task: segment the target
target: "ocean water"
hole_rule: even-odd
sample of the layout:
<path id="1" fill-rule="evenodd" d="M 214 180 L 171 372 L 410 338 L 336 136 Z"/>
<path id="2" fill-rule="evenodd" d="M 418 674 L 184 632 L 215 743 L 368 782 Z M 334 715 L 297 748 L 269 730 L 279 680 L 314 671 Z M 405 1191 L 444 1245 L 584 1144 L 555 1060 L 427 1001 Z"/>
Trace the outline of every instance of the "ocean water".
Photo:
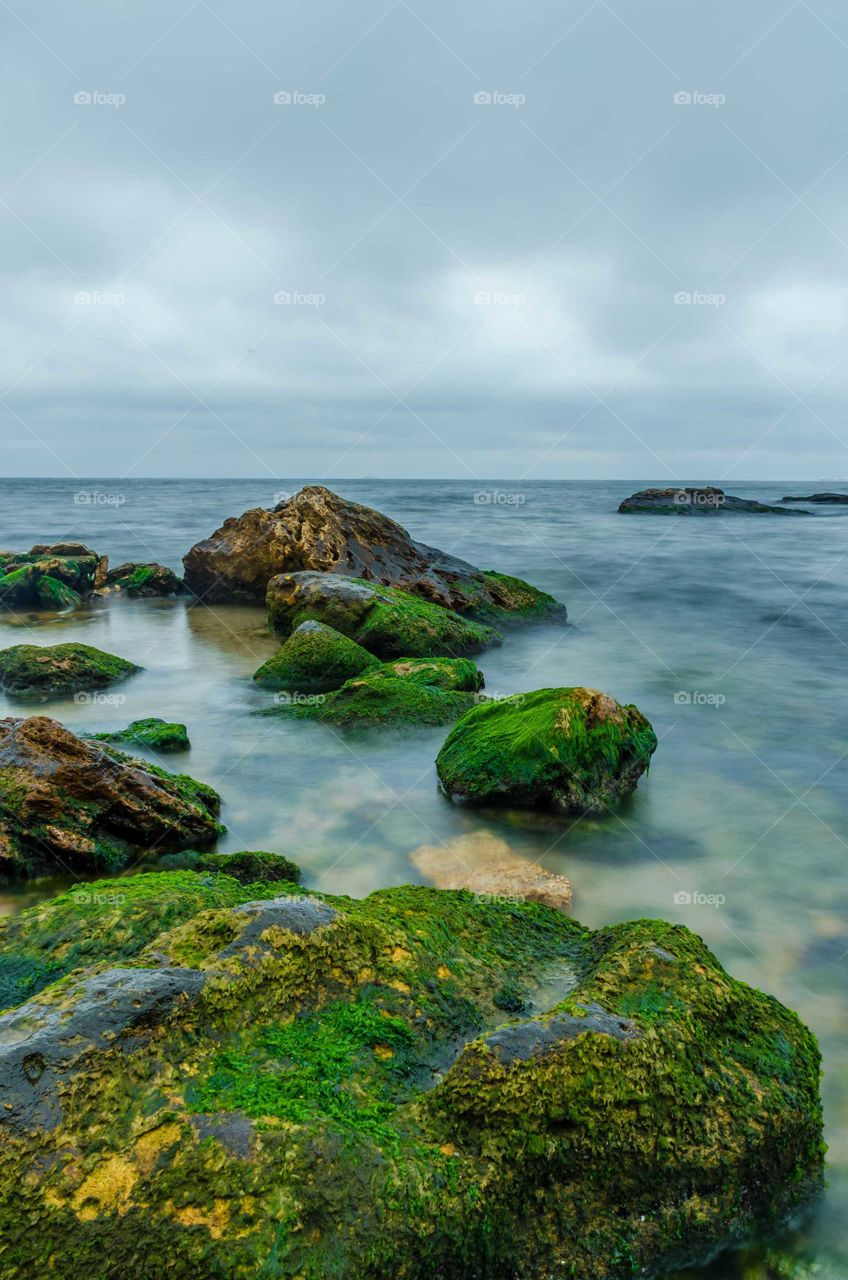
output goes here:
<path id="1" fill-rule="evenodd" d="M 568 603 L 569 624 L 508 629 L 504 645 L 479 657 L 490 693 L 503 695 L 556 685 L 588 685 L 640 706 L 661 739 L 649 773 L 620 813 L 596 820 L 459 809 L 439 794 L 433 764 L 446 729 L 337 734 L 323 726 L 250 716 L 273 696 L 252 687 L 251 674 L 276 648 L 260 607 L 187 605 L 185 601 L 109 601 L 72 615 L 0 620 L 0 645 L 82 640 L 134 660 L 145 671 L 112 692 L 126 701 L 81 705 L 62 699 L 43 708 L 79 732 L 116 728 L 147 714 L 186 722 L 193 746 L 177 765 L 221 791 L 228 833 L 219 848 L 282 850 L 302 866 L 307 886 L 360 896 L 379 886 L 420 880 L 411 853 L 481 831 L 572 880 L 575 916 L 591 927 L 644 915 L 680 921 L 701 934 L 733 974 L 778 996 L 810 1024 L 822 1043 L 830 1184 L 816 1215 L 787 1236 L 787 1246 L 819 1262 L 821 1277 L 848 1277 L 848 629 L 848 508 L 817 508 L 813 517 L 738 516 L 698 519 L 617 514 L 617 504 L 642 482 L 411 482 L 361 479 L 331 482 L 338 492 L 391 514 L 422 540 L 482 565 L 525 577 Z M 275 501 L 308 481 L 11 480 L 5 483 L 0 546 L 25 550 L 35 541 L 82 540 L 112 560 L 158 560 L 180 570 L 182 553 L 231 515 Z M 839 484 L 729 484 L 729 491 L 765 501 Z M 61 887 L 58 880 L 4 892 L 0 910 L 12 911 Z M 722 1258 L 708 1272 L 715 1279 L 740 1275 L 739 1260 Z M 2 699 L 2 714 L 22 714 L 21 704 Z"/>

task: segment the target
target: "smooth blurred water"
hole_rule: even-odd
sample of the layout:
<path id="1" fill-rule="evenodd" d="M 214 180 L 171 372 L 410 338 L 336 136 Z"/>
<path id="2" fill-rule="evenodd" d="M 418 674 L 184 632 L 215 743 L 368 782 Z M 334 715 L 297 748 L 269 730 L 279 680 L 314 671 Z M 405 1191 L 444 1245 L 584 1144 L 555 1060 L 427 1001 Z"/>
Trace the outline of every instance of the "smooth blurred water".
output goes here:
<path id="1" fill-rule="evenodd" d="M 822 1043 L 831 1186 L 826 1202 L 798 1240 L 821 1260 L 823 1276 L 848 1276 L 848 1000 L 848 836 L 848 697 L 848 508 L 816 508 L 812 516 L 665 517 L 617 514 L 617 504 L 641 482 L 413 482 L 364 480 L 331 482 L 338 492 L 391 514 L 422 540 L 475 562 L 527 578 L 568 603 L 570 625 L 509 629 L 504 645 L 481 656 L 489 692 L 503 694 L 556 685 L 589 685 L 636 704 L 652 721 L 661 740 L 649 775 L 617 816 L 576 822 L 526 813 L 474 812 L 454 806 L 438 793 L 433 765 L 445 729 L 338 734 L 324 727 L 249 715 L 272 699 L 252 686 L 251 672 L 275 650 L 261 608 L 188 606 L 182 601 L 111 601 L 74 615 L 0 622 L 0 645 L 83 640 L 141 663 L 143 673 L 112 691 L 127 700 L 121 705 L 82 706 L 63 699 L 42 707 L 76 730 L 105 730 L 149 714 L 186 722 L 193 749 L 172 762 L 221 791 L 228 831 L 219 848 L 280 850 L 302 865 L 307 886 L 360 896 L 381 885 L 420 880 L 408 856 L 414 849 L 481 830 L 506 839 L 520 852 L 573 881 L 575 915 L 590 927 L 643 915 L 677 920 L 698 931 L 735 975 L 769 991 L 798 1011 Z M 35 541 L 81 540 L 118 561 L 158 560 L 180 570 L 182 553 L 231 514 L 274 502 L 306 481 L 153 481 L 7 480 L 0 545 L 25 550 Z M 728 485 L 729 491 L 765 501 L 835 486 L 788 482 Z M 7 896 L 6 910 L 58 887 L 53 883 Z M 710 1273 L 718 1278 L 738 1274 L 726 1259 Z M 2 714 L 25 714 L 20 704 L 4 700 Z"/>

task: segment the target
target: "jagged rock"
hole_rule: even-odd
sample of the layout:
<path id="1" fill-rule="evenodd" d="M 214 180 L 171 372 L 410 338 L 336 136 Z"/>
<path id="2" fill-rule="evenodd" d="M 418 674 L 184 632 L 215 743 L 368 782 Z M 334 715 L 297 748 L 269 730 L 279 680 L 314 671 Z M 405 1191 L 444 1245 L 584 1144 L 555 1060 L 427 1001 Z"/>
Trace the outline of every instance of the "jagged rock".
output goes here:
<path id="1" fill-rule="evenodd" d="M 184 558 L 185 582 L 198 597 L 206 601 L 264 600 L 269 581 L 278 574 L 308 571 L 335 573 L 401 589 L 447 608 L 499 618 L 504 617 L 565 616 L 564 605 L 521 580 L 493 572 L 483 572 L 464 561 L 413 540 L 407 531 L 394 521 L 367 506 L 345 500 L 322 486 L 308 486 L 273 509 L 256 508 L 229 520 L 209 538 L 193 546 Z"/>
<path id="2" fill-rule="evenodd" d="M 549 872 L 539 864 L 517 855 L 503 839 L 485 832 L 479 831 L 436 845 L 419 847 L 411 855 L 411 862 L 425 878 L 440 889 L 467 889 L 477 894 L 506 900 L 527 900 L 565 911 L 570 905 L 572 896 L 571 885 L 565 877 Z"/>
<path id="3" fill-rule="evenodd" d="M 700 488 L 687 487 L 649 488 L 638 492 L 623 501 L 618 508 L 620 513 L 634 513 L 692 515 L 715 515 L 725 513 L 743 513 L 788 514 L 801 515 L 806 513 L 788 511 L 784 508 L 726 494 L 722 489 L 710 486 Z"/>
<path id="4" fill-rule="evenodd" d="M 173 873 L 132 878 L 127 910 L 144 894 L 156 921 L 176 897 L 181 917 L 126 961 L 133 938 L 113 931 L 106 881 L 79 926 L 90 947 L 84 967 L 0 1016 L 5 1106 L 0 1108 L 0 1227 L 5 1275 L 191 1280 L 201 1276 L 347 1276 L 373 1280 L 529 1280 L 561 1274 L 576 1280 L 624 1280 L 710 1260 L 722 1249 L 766 1233 L 805 1206 L 822 1185 L 819 1055 L 813 1035 L 779 1002 L 729 977 L 701 940 L 681 926 L 642 920 L 593 932 L 546 907 L 418 887 L 386 890 L 359 901 L 297 891 L 233 902 L 234 880 L 203 875 L 193 896 L 184 871 L 176 893 Z M 9 932 L 21 947 L 66 927 L 73 892 L 0 924 L 0 957 Z M 517 1008 L 567 962 L 575 980 L 565 996 L 527 1016 L 506 1016 L 504 990 Z"/>
<path id="5" fill-rule="evenodd" d="M 72 642 L 53 646 L 17 645 L 0 651 L 0 687 L 16 696 L 29 699 L 77 693 L 104 688 L 121 681 L 141 670 L 136 664 L 88 645 Z"/>
<path id="6" fill-rule="evenodd" d="M 497 702 L 484 703 L 467 712 L 449 734 L 435 764 L 443 788 L 452 797 L 480 804 L 496 803 L 547 808 L 581 814 L 603 814 L 634 789 L 658 743 L 649 721 L 633 705 L 623 706 L 607 694 L 584 688 L 542 689 Z"/>
<path id="7" fill-rule="evenodd" d="M 273 883 L 281 881 L 297 883 L 300 877 L 300 868 L 283 855 L 261 851 L 243 851 L 232 853 L 206 853 L 195 864 L 196 871 L 209 871 L 229 876 L 246 886 L 258 882 Z"/>
<path id="8" fill-rule="evenodd" d="M 479 652 L 502 639 L 498 632 L 447 609 L 392 587 L 376 587 L 362 580 L 335 574 L 301 572 L 279 575 L 269 581 L 266 601 L 271 629 L 280 635 L 289 636 L 302 622 L 312 619 L 322 622 L 357 641 L 362 647 L 382 658 L 452 656 Z"/>
<path id="9" fill-rule="evenodd" d="M 40 715 L 26 719 L 10 718 L 0 720 L 0 874 L 20 876 L 51 868 L 117 869 L 144 852 L 177 850 L 210 844 L 224 828 L 216 821 L 221 799 L 213 789 L 185 775 L 175 775 L 93 741 L 80 739 L 56 721 Z"/>

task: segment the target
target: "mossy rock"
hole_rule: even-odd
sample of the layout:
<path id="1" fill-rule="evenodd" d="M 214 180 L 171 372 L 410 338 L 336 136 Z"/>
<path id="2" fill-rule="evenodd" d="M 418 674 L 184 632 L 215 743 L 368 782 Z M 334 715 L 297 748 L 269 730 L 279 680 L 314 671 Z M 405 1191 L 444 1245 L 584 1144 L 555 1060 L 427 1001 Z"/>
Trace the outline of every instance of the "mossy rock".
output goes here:
<path id="1" fill-rule="evenodd" d="M 184 751 L 190 749 L 190 742 L 185 724 L 175 722 L 167 722 L 160 718 L 150 717 L 131 722 L 125 729 L 119 731 L 98 733 L 90 736 L 96 740 L 107 741 L 147 747 L 153 751 L 167 753 Z"/>
<path id="2" fill-rule="evenodd" d="M 132 662 L 85 644 L 73 642 L 51 646 L 18 645 L 0 651 L 0 686 L 7 692 L 23 698 L 37 698 L 103 689 L 127 678 L 142 669 Z"/>
<path id="3" fill-rule="evenodd" d="M 202 848 L 211 844 L 225 829 L 217 820 L 222 800 L 213 788 L 185 774 L 172 774 L 149 762 L 129 756 L 101 742 L 79 738 L 56 721 L 44 716 L 0 719 L 0 876 L 23 877 L 58 868 L 91 873 L 116 871 L 141 858 L 152 858 L 171 851 Z"/>
<path id="4" fill-rule="evenodd" d="M 379 659 L 353 640 L 333 628 L 315 620 L 309 620 L 300 624 L 288 638 L 279 651 L 256 671 L 253 678 L 256 683 L 269 689 L 311 692 L 318 692 L 337 688 L 346 681 L 380 665 Z"/>
<path id="5" fill-rule="evenodd" d="M 300 869 L 296 864 L 280 854 L 261 851 L 244 851 L 233 853 L 206 853 L 195 863 L 195 870 L 199 872 L 204 871 L 227 875 L 243 885 L 249 885 L 257 882 L 274 883 L 282 881 L 296 884 L 300 878 Z"/>
<path id="6" fill-rule="evenodd" d="M 157 563 L 138 563 L 132 562 L 120 565 L 109 571 L 106 577 L 102 593 L 122 592 L 131 597 L 158 597 L 182 594 L 186 591 L 183 581 L 169 568 Z"/>
<path id="7" fill-rule="evenodd" d="M 499 626 L 513 622 L 523 622 L 548 619 L 565 622 L 567 615 L 566 606 L 551 595 L 533 586 L 522 579 L 490 570 L 482 572 L 480 584 L 470 583 L 465 586 L 464 591 L 467 603 L 464 607 L 479 619 L 492 622 Z"/>
<path id="8" fill-rule="evenodd" d="M 311 619 L 323 622 L 355 640 L 367 650 L 384 659 L 402 657 L 459 656 L 479 652 L 503 639 L 498 632 L 400 589 L 375 585 L 364 580 L 336 574 L 301 572 L 277 575 L 269 582 L 266 596 L 270 627 L 278 634 L 288 636 L 304 621 Z"/>
<path id="9" fill-rule="evenodd" d="M 359 901 L 254 885 L 249 902 L 232 901 L 242 888 L 223 874 L 202 878 L 196 891 L 187 872 L 143 877 L 153 919 L 122 932 L 109 894 L 121 894 L 125 881 L 99 884 L 78 936 L 67 896 L 0 923 L 0 954 L 39 959 L 39 941 L 54 932 L 73 946 L 84 932 L 88 949 L 68 956 L 77 968 L 0 1018 L 0 1127 L 0 1230 L 4 1276 L 155 1280 L 355 1277 L 360 1280 L 538 1280 L 541 1276 L 618 1280 L 697 1263 L 797 1213 L 821 1187 L 822 1157 L 818 1048 L 809 1030 L 776 1000 L 730 978 L 701 940 L 681 926 L 642 920 L 592 933 L 554 909 L 420 887 L 385 890 Z M 550 1007 L 534 1005 L 551 976 L 572 974 L 566 997 Z"/>
<path id="10" fill-rule="evenodd" d="M 288 714 L 298 718 L 315 720 L 338 727 L 399 727 L 407 725 L 443 725 L 452 723 L 479 700 L 476 692 L 483 684 L 483 675 L 471 660 L 442 658 L 422 659 L 403 658 L 384 664 L 360 677 L 348 681 L 339 689 L 326 694 L 304 695 L 278 695 L 276 705 L 259 713 L 265 715 Z"/>
<path id="11" fill-rule="evenodd" d="M 648 720 L 633 706 L 622 706 L 606 694 L 583 688 L 543 689 L 474 707 L 454 726 L 439 754 L 435 765 L 444 790 L 452 797 L 475 803 L 541 807 L 579 814 L 604 814 L 635 787 L 657 745 L 657 738 Z"/>
<path id="12" fill-rule="evenodd" d="M 67 543 L 50 546 L 39 544 L 26 553 L 0 553 L 0 608 L 62 611 L 80 606 L 83 597 L 92 592 L 105 562 L 96 554 L 81 544 Z"/>

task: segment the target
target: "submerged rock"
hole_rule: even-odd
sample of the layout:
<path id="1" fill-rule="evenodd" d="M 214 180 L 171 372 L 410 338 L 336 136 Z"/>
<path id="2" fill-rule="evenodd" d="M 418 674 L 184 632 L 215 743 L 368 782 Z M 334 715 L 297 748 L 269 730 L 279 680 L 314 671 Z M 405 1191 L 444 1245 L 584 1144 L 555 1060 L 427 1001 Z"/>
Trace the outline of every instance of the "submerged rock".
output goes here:
<path id="1" fill-rule="evenodd" d="M 244 851 L 233 853 L 208 853 L 203 855 L 194 866 L 196 871 L 208 871 L 226 875 L 245 885 L 261 882 L 272 883 L 282 881 L 297 883 L 300 877 L 300 868 L 281 854 L 259 851 Z"/>
<path id="2" fill-rule="evenodd" d="M 182 872 L 112 881 L 115 894 L 126 888 L 138 931 L 114 931 L 109 882 L 100 882 L 85 915 L 71 906 L 76 891 L 0 924 L 0 957 L 32 961 L 36 942 L 79 921 L 76 973 L 0 1016 L 0 1070 L 7 1105 L 0 1110 L 0 1236 L 7 1275 L 152 1280 L 162 1277 L 350 1276 L 370 1280 L 530 1280 L 561 1274 L 576 1280 L 619 1280 L 701 1262 L 798 1211 L 821 1186 L 822 1161 L 819 1056 L 813 1035 L 779 1002 L 729 977 L 701 940 L 681 926 L 642 920 L 592 933 L 551 908 L 418 887 L 387 890 L 360 901 L 236 884 L 231 878 Z M 567 964 L 576 977 L 565 997 L 527 1019 L 506 1014 Z M 137 894 L 147 894 L 153 928 L 145 928 Z"/>
<path id="3" fill-rule="evenodd" d="M 618 508 L 620 513 L 642 512 L 652 514 L 701 515 L 728 513 L 754 513 L 803 515 L 803 512 L 790 512 L 783 508 L 729 495 L 719 488 L 708 486 L 701 488 L 687 487 L 649 488 L 638 492 L 623 501 Z"/>
<path id="4" fill-rule="evenodd" d="M 125 679 L 142 669 L 136 664 L 88 645 L 73 642 L 51 646 L 17 645 L 0 651 L 0 688 L 21 698 L 39 698 L 102 689 Z"/>
<path id="5" fill-rule="evenodd" d="M 213 789 L 185 775 L 175 775 L 90 740 L 82 740 L 54 720 L 40 715 L 26 719 L 10 718 L 0 720 L 0 875 L 23 876 L 58 867 L 93 871 L 118 869 L 144 852 L 177 850 L 210 844 L 224 828 L 216 821 L 221 799 Z"/>
<path id="6" fill-rule="evenodd" d="M 635 787 L 658 743 L 649 721 L 632 705 L 623 706 L 610 696 L 589 688 L 544 689 L 496 702 L 485 703 L 470 710 L 451 731 L 435 762 L 441 784 L 449 796 L 477 803 L 541 807 L 579 814 L 604 814 Z"/>
<path id="7" fill-rule="evenodd" d="M 193 546 L 184 558 L 186 584 L 202 599 L 209 601 L 264 600 L 269 581 L 279 574 L 312 571 L 334 573 L 402 589 L 447 608 L 499 617 L 565 616 L 565 609 L 555 599 L 521 580 L 492 572 L 486 572 L 439 550 L 414 541 L 402 526 L 373 509 L 344 499 L 323 486 L 308 486 L 273 509 L 256 508 L 229 520 L 209 538 Z"/>
<path id="8" fill-rule="evenodd" d="M 190 749 L 190 742 L 185 724 L 167 721 L 152 717 L 133 721 L 123 730 L 89 735 L 96 740 L 122 743 L 144 746 L 159 752 L 180 752 Z"/>
<path id="9" fill-rule="evenodd" d="M 311 692 L 337 688 L 346 681 L 380 665 L 379 659 L 353 640 L 333 628 L 315 620 L 308 620 L 297 626 L 278 652 L 256 671 L 253 678 L 258 684 L 271 689 Z"/>
<path id="10" fill-rule="evenodd" d="M 62 610 L 78 607 L 84 596 L 90 595 L 105 579 L 107 560 L 80 543 L 60 543 L 51 545 L 37 543 L 28 553 L 0 552 L 0 608 L 19 609 Z"/>
<path id="11" fill-rule="evenodd" d="M 182 594 L 186 589 L 181 579 L 169 568 L 157 563 L 139 563 L 129 562 L 108 571 L 100 594 L 123 592 L 132 597 L 156 597 Z"/>
<path id="12" fill-rule="evenodd" d="M 794 503 L 799 502 L 821 504 L 848 504 L 848 494 L 831 492 L 814 493 L 808 496 L 785 496 L 780 500 L 784 503 Z"/>
<path id="13" fill-rule="evenodd" d="M 336 574 L 302 572 L 278 575 L 268 583 L 267 603 L 270 628 L 279 635 L 288 636 L 304 621 L 312 619 L 323 622 L 356 641 L 367 650 L 382 658 L 452 656 L 475 653 L 501 641 L 500 633 L 451 611 L 392 587 L 377 588 L 365 581 Z"/>
<path id="14" fill-rule="evenodd" d="M 539 864 L 517 855 L 503 839 L 484 831 L 477 831 L 434 846 L 421 846 L 411 854 L 411 862 L 426 879 L 440 889 L 467 889 L 477 894 L 507 900 L 527 900 L 565 911 L 570 906 L 572 895 L 570 882 L 564 877 L 549 872 Z"/>

